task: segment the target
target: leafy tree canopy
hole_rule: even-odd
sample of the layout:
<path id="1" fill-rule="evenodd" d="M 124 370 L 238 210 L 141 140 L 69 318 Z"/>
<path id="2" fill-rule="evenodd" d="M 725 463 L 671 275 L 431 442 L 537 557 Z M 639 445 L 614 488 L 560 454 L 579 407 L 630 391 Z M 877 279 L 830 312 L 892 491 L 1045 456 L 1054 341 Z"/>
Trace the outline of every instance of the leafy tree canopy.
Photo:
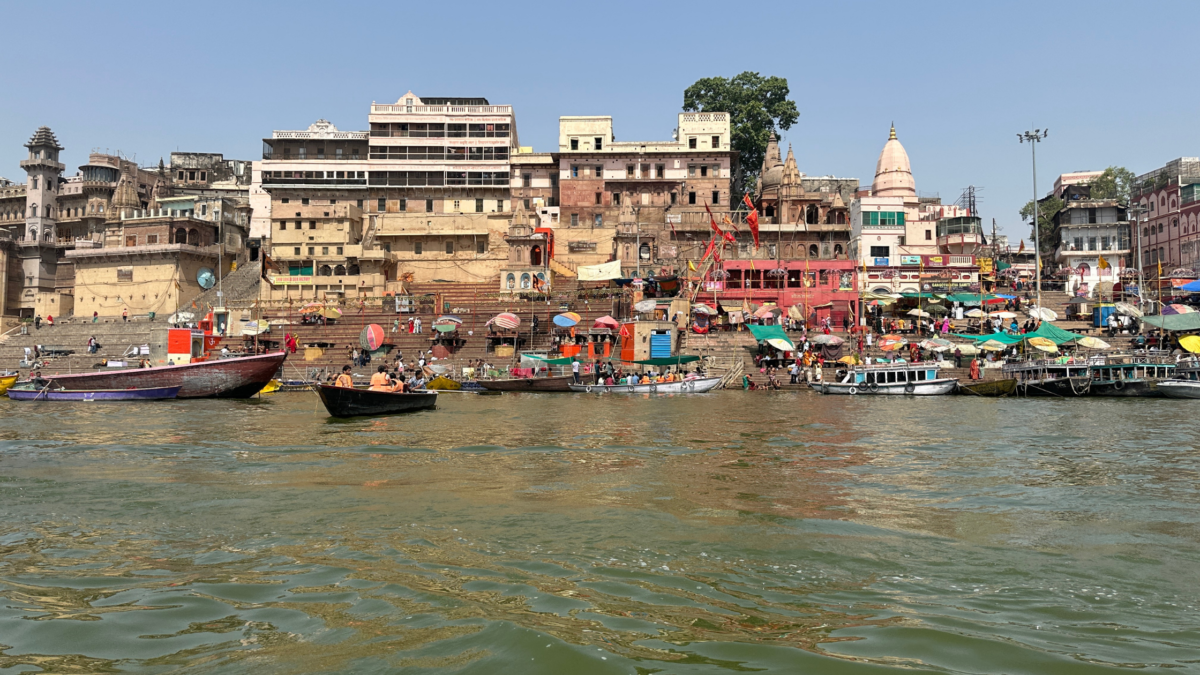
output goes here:
<path id="1" fill-rule="evenodd" d="M 1038 202 L 1037 207 L 1038 222 L 1037 233 L 1037 240 L 1043 254 L 1053 253 L 1057 244 L 1053 219 L 1058 212 L 1063 209 L 1063 202 L 1056 197 L 1052 196 Z M 1020 211 L 1021 220 L 1029 221 L 1031 225 L 1031 240 L 1034 235 L 1033 221 L 1034 207 L 1034 201 L 1030 200 Z"/>
<path id="2" fill-rule="evenodd" d="M 1129 204 L 1130 193 L 1135 177 L 1134 173 L 1123 167 L 1110 166 L 1099 176 L 1090 182 L 1090 195 L 1092 199 L 1115 199 L 1124 204 Z"/>
<path id="3" fill-rule="evenodd" d="M 747 71 L 731 78 L 715 77 L 700 79 L 685 90 L 683 108 L 684 112 L 728 112 L 731 117 L 731 147 L 740 153 L 740 165 L 747 189 L 753 188 L 759 174 L 771 131 L 788 130 L 800 116 L 795 102 L 789 99 L 789 90 L 786 78 L 761 76 L 758 72 Z"/>

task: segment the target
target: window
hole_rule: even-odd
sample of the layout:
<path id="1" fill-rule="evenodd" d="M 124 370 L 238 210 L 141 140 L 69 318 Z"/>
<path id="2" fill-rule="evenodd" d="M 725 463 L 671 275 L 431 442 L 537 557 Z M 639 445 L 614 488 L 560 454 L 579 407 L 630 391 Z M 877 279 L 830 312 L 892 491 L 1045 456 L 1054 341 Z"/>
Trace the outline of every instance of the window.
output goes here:
<path id="1" fill-rule="evenodd" d="M 290 203 L 290 199 L 285 197 L 281 199 L 281 203 L 284 204 L 288 204 Z"/>
<path id="2" fill-rule="evenodd" d="M 595 192 L 595 205 L 602 205 L 602 192 Z M 619 204 L 618 196 L 614 193 L 614 204 Z"/>
<path id="3" fill-rule="evenodd" d="M 870 246 L 870 257 L 875 258 L 885 258 L 889 257 L 890 248 L 887 246 Z"/>
<path id="4" fill-rule="evenodd" d="M 711 175 L 714 177 L 720 177 L 720 165 L 712 165 L 711 170 Z"/>
<path id="5" fill-rule="evenodd" d="M 425 199 L 425 212 L 429 213 L 433 212 L 433 199 Z"/>
<path id="6" fill-rule="evenodd" d="M 932 240 L 932 234 L 931 230 L 927 229 L 925 231 L 925 240 L 927 241 Z"/>
<path id="7" fill-rule="evenodd" d="M 196 179 L 196 172 L 194 171 L 189 171 L 188 174 L 188 180 L 191 181 L 195 181 Z"/>
<path id="8" fill-rule="evenodd" d="M 601 214 L 594 214 L 594 227 L 603 227 L 603 218 Z"/>
<path id="9" fill-rule="evenodd" d="M 342 159 L 343 155 L 343 149 L 338 147 L 335 151 L 335 155 L 337 159 Z"/>
<path id="10" fill-rule="evenodd" d="M 418 255 L 422 255 L 422 241 L 415 241 L 413 245 L 413 250 L 414 254 Z"/>
<path id="11" fill-rule="evenodd" d="M 697 137 L 689 137 L 688 141 L 688 145 L 689 149 L 697 149 Z"/>
<path id="12" fill-rule="evenodd" d="M 523 208 L 528 211 L 531 207 L 531 203 L 530 199 L 526 198 L 527 199 L 523 199 Z"/>
<path id="13" fill-rule="evenodd" d="M 147 244 L 158 244 L 158 234 L 148 234 L 147 237 Z"/>
<path id="14" fill-rule="evenodd" d="M 570 149 L 575 151 L 579 149 L 579 140 L 576 138 L 572 138 L 570 141 Z"/>
<path id="15" fill-rule="evenodd" d="M 313 230 L 317 229 L 317 223 L 314 219 L 313 221 L 309 221 L 309 230 Z"/>
<path id="16" fill-rule="evenodd" d="M 696 193 L 693 191 L 688 193 L 688 203 L 691 204 L 696 204 Z"/>
<path id="17" fill-rule="evenodd" d="M 550 177 L 550 181 L 551 187 L 555 187 L 558 185 L 558 181 L 559 177 L 557 173 L 551 173 Z"/>
<path id="18" fill-rule="evenodd" d="M 398 212 L 405 212 L 407 209 L 406 199 L 399 199 L 398 202 Z"/>
<path id="19" fill-rule="evenodd" d="M 604 170 L 602 165 L 594 166 L 593 174 L 595 178 L 600 179 L 604 179 Z"/>
<path id="20" fill-rule="evenodd" d="M 177 178 L 177 179 L 181 181 L 185 179 L 185 172 L 183 171 L 178 171 Z"/>
<path id="21" fill-rule="evenodd" d="M 117 267 L 117 282 L 133 282 L 133 268 L 131 267 Z"/>
<path id="22" fill-rule="evenodd" d="M 294 255 L 299 256 L 301 253 L 301 248 L 297 246 L 298 247 L 294 247 Z"/>
<path id="23" fill-rule="evenodd" d="M 486 251 L 486 240 L 476 240 L 476 254 L 484 254 Z"/>
<path id="24" fill-rule="evenodd" d="M 323 246 L 320 254 L 324 256 L 329 255 L 329 247 L 327 246 Z"/>
<path id="25" fill-rule="evenodd" d="M 716 205 L 720 203 L 720 191 L 712 191 L 711 195 L 712 199 L 711 204 Z"/>
<path id="26" fill-rule="evenodd" d="M 461 204 L 460 200 L 453 200 L 453 211 L 457 212 L 462 210 L 461 209 Z"/>
<path id="27" fill-rule="evenodd" d="M 594 137 L 594 149 L 598 151 L 602 149 L 603 145 L 603 137 Z"/>
<path id="28" fill-rule="evenodd" d="M 481 197 L 475 200 L 475 213 L 482 213 L 484 210 L 484 201 Z"/>
<path id="29" fill-rule="evenodd" d="M 629 163 L 626 168 L 626 178 L 631 179 L 635 178 L 635 165 Z"/>
<path id="30" fill-rule="evenodd" d="M 201 170 L 200 175 L 200 180 L 202 181 L 206 181 L 206 172 Z"/>
<path id="31" fill-rule="evenodd" d="M 445 248 L 446 254 L 453 254 L 455 247 L 453 240 L 447 240 L 445 243 Z"/>
<path id="32" fill-rule="evenodd" d="M 688 170 L 688 177 L 695 177 L 697 174 L 697 170 L 695 165 L 690 165 L 689 163 Z"/>
<path id="33" fill-rule="evenodd" d="M 315 247 L 309 245 L 308 250 L 308 255 L 310 256 L 315 255 Z"/>
<path id="34" fill-rule="evenodd" d="M 579 218 L 578 214 L 572 214 L 571 215 L 571 220 L 570 227 L 577 227 L 578 225 Z"/>
<path id="35" fill-rule="evenodd" d="M 1158 234 L 1162 234 L 1164 230 L 1164 227 L 1163 223 L 1159 223 L 1157 227 L 1157 230 Z"/>
<path id="36" fill-rule="evenodd" d="M 357 200 L 356 204 L 357 208 L 362 209 L 363 209 L 364 205 L 364 200 L 360 199 L 361 200 Z"/>
<path id="37" fill-rule="evenodd" d="M 654 177 L 658 179 L 663 179 L 665 172 L 665 164 L 655 164 L 655 173 Z"/>
<path id="38" fill-rule="evenodd" d="M 298 150 L 298 155 L 299 159 L 306 159 L 306 148 L 301 146 Z"/>
<path id="39" fill-rule="evenodd" d="M 300 221 L 295 221 L 294 226 L 294 230 L 298 230 L 302 229 L 302 222 Z"/>
<path id="40" fill-rule="evenodd" d="M 340 256 L 341 255 L 343 255 L 343 248 L 342 246 L 338 246 L 337 248 L 336 246 L 336 254 Z"/>
<path id="41" fill-rule="evenodd" d="M 621 205 L 621 193 L 615 192 L 612 195 L 612 202 L 615 207 Z"/>
<path id="42" fill-rule="evenodd" d="M 571 165 L 570 170 L 570 178 L 579 178 L 579 169 L 578 165 Z"/>
<path id="43" fill-rule="evenodd" d="M 310 199 L 308 198 L 302 198 L 302 205 L 309 205 L 310 203 Z"/>
<path id="44" fill-rule="evenodd" d="M 280 225 L 279 229 L 284 231 L 287 229 L 287 225 L 286 221 L 280 221 Z"/>
<path id="45" fill-rule="evenodd" d="M 380 198 L 377 201 L 377 211 L 381 213 L 386 211 L 386 199 Z"/>
<path id="46" fill-rule="evenodd" d="M 528 173 L 524 173 L 526 174 L 522 174 L 522 187 L 532 187 L 532 174 Z"/>
<path id="47" fill-rule="evenodd" d="M 699 168 L 701 178 L 702 177 L 707 177 L 708 175 L 708 166 L 706 165 L 701 165 Z"/>
<path id="48" fill-rule="evenodd" d="M 677 193 L 675 192 L 671 192 L 670 195 L 670 204 L 674 205 L 675 204 L 677 203 Z"/>
<path id="49" fill-rule="evenodd" d="M 718 135 L 711 137 L 711 144 L 712 148 L 719 148 L 720 146 L 721 137 Z"/>

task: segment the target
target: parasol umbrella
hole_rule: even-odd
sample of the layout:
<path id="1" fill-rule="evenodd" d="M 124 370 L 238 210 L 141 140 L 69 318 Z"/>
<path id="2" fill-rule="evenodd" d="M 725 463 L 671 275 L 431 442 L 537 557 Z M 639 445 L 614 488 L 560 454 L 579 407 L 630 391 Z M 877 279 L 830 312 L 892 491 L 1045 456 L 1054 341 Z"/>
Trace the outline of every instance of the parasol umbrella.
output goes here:
<path id="1" fill-rule="evenodd" d="M 497 315 L 488 321 L 485 325 L 494 325 L 502 329 L 514 330 L 519 327 L 521 320 L 516 314 L 506 312 Z"/>
<path id="2" fill-rule="evenodd" d="M 717 311 L 708 305 L 703 303 L 697 303 L 693 305 L 693 311 L 698 314 L 713 315 L 717 314 Z"/>
<path id="3" fill-rule="evenodd" d="M 954 345 L 948 340 L 936 338 L 920 341 L 919 346 L 923 348 L 934 351 L 943 351 Z"/>
<path id="4" fill-rule="evenodd" d="M 619 321 L 608 315 L 605 315 L 595 320 L 593 324 L 593 328 L 605 328 L 616 329 L 620 327 Z"/>
<path id="5" fill-rule="evenodd" d="M 634 311 L 642 313 L 651 312 L 655 310 L 657 306 L 656 300 L 652 299 L 645 299 L 634 304 Z"/>
<path id="6" fill-rule="evenodd" d="M 1054 321 L 1058 319 L 1057 313 L 1050 309 L 1045 307 L 1032 306 L 1028 311 L 1029 316 L 1045 321 Z"/>
<path id="7" fill-rule="evenodd" d="M 776 306 L 770 305 L 765 305 L 755 311 L 752 315 L 756 318 L 778 317 L 782 314 L 782 310 Z"/>
<path id="8" fill-rule="evenodd" d="M 365 349 L 373 351 L 380 348 L 383 343 L 385 334 L 383 328 L 377 324 L 369 324 L 360 332 L 360 345 Z"/>
<path id="9" fill-rule="evenodd" d="M 851 354 L 837 359 L 837 362 L 849 365 L 857 364 L 858 360 L 856 354 Z"/>
<path id="10" fill-rule="evenodd" d="M 459 328 L 459 324 L 451 322 L 445 323 L 435 323 L 433 327 L 437 332 L 446 333 L 453 332 Z"/>
<path id="11" fill-rule="evenodd" d="M 784 352 L 796 351 L 796 347 L 790 341 L 780 338 L 769 338 L 765 341 L 773 347 Z"/>
<path id="12" fill-rule="evenodd" d="M 1056 347 L 1055 343 L 1051 340 L 1047 338 L 1038 336 L 1040 337 L 1034 337 L 1027 340 L 1029 344 L 1035 347 Z"/>
<path id="13" fill-rule="evenodd" d="M 909 311 L 908 310 L 907 315 L 910 316 L 925 318 L 929 318 L 931 316 L 928 312 L 917 309 L 913 309 Z"/>
<path id="14" fill-rule="evenodd" d="M 788 308 L 788 314 L 789 318 L 799 321 L 805 319 L 801 307 L 798 305 L 793 305 Z"/>
<path id="15" fill-rule="evenodd" d="M 309 303 L 300 309 L 300 314 L 314 314 L 334 319 L 340 318 L 343 312 L 338 308 L 326 305 L 322 303 Z"/>
<path id="16" fill-rule="evenodd" d="M 1051 342 L 1049 345 L 1040 344 L 1036 345 L 1032 345 L 1038 350 L 1050 353 L 1054 353 L 1058 352 L 1058 347 Z"/>
<path id="17" fill-rule="evenodd" d="M 979 345 L 979 349 L 986 351 L 1002 351 L 1009 346 L 995 339 L 990 339 Z"/>
<path id="18" fill-rule="evenodd" d="M 1120 314 L 1139 318 L 1143 316 L 1143 312 L 1132 304 L 1123 302 L 1119 302 L 1115 304 L 1115 309 L 1118 314 Z"/>
<path id="19" fill-rule="evenodd" d="M 463 323 L 462 319 L 456 315 L 451 314 L 447 314 L 438 317 L 434 322 L 435 325 L 448 323 L 459 324 Z"/>
<path id="20" fill-rule="evenodd" d="M 1188 335 L 1179 339 L 1180 346 L 1191 353 L 1200 353 L 1200 336 L 1194 335 Z"/>
<path id="21" fill-rule="evenodd" d="M 969 318 L 980 318 L 984 316 L 983 310 L 978 309 L 971 309 L 963 315 Z"/>
<path id="22" fill-rule="evenodd" d="M 926 307 L 928 312 L 934 315 L 944 315 L 949 314 L 950 310 L 946 307 L 942 305 L 936 304 L 931 304 Z"/>
<path id="23" fill-rule="evenodd" d="M 1078 296 L 1072 298 L 1068 300 L 1067 304 L 1086 304 L 1089 302 L 1089 298 Z"/>
<path id="24" fill-rule="evenodd" d="M 878 343 L 878 345 L 882 351 L 893 351 L 902 347 L 907 344 L 907 340 L 903 337 L 898 335 L 890 334 L 881 337 Z"/>
<path id="25" fill-rule="evenodd" d="M 1077 339 L 1075 341 L 1079 346 L 1091 349 L 1109 349 L 1110 345 L 1104 341 L 1098 338 L 1089 336 L 1085 336 Z"/>
<path id="26" fill-rule="evenodd" d="M 997 311 L 995 312 L 991 312 L 988 316 L 995 318 L 1010 319 L 1015 318 L 1016 314 L 1012 312 L 1004 311 Z"/>
<path id="27" fill-rule="evenodd" d="M 969 356 L 979 354 L 979 349 L 975 344 L 971 343 L 965 344 L 957 344 L 953 345 L 955 349 L 961 351 L 962 354 Z"/>
<path id="28" fill-rule="evenodd" d="M 1189 306 L 1180 304 L 1170 304 L 1163 307 L 1161 313 L 1163 315 L 1170 315 L 1194 313 L 1196 310 Z"/>
<path id="29" fill-rule="evenodd" d="M 572 327 L 579 323 L 581 319 L 579 314 L 572 312 L 567 312 L 557 315 L 553 319 L 553 323 L 558 326 L 563 327 Z"/>
<path id="30" fill-rule="evenodd" d="M 817 345 L 826 345 L 835 346 L 843 344 L 845 342 L 842 338 L 829 334 L 818 334 L 810 339 L 810 343 Z"/>

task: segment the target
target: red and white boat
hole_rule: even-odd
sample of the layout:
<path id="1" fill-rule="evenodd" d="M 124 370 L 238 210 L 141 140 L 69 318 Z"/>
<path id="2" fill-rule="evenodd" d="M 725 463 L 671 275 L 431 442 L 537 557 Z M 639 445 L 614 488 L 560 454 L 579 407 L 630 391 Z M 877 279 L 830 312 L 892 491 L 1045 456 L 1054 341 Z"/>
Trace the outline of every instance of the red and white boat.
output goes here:
<path id="1" fill-rule="evenodd" d="M 200 361 L 186 364 L 73 374 L 42 374 L 41 378 L 59 388 L 75 391 L 98 390 L 112 390 L 179 387 L 177 398 L 248 398 L 259 392 L 276 374 L 286 357 L 286 352 L 281 351 L 267 354 Z"/>

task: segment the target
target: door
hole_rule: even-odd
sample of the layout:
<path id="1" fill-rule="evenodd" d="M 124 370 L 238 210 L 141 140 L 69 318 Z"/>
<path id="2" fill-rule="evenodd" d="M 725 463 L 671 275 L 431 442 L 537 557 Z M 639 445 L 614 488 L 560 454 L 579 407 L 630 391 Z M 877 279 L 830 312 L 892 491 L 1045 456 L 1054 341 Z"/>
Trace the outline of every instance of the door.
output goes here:
<path id="1" fill-rule="evenodd" d="M 650 358 L 666 358 L 671 356 L 671 336 L 669 332 L 663 331 L 657 331 L 651 334 L 650 351 Z"/>

